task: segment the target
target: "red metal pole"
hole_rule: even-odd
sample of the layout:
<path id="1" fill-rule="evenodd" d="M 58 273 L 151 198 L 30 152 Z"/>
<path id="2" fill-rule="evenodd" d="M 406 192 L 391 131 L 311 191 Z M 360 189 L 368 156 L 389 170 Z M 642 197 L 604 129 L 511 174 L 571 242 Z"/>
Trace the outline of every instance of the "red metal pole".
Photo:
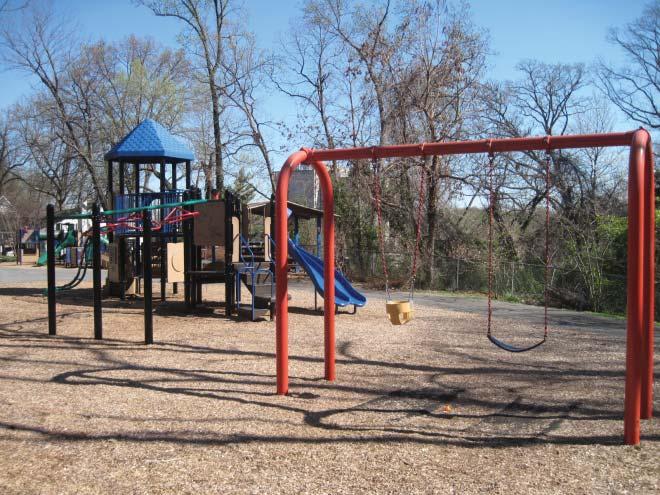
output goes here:
<path id="1" fill-rule="evenodd" d="M 288 186 L 291 173 L 308 155 L 304 149 L 291 155 L 280 171 L 276 193 L 275 230 L 276 249 L 275 262 L 276 292 L 276 358 L 277 394 L 284 395 L 288 393 L 288 290 L 287 269 L 288 247 L 287 203 L 288 199 Z M 324 214 L 324 335 L 325 379 L 335 381 L 335 319 L 334 250 L 335 235 L 334 228 L 334 203 L 332 182 L 327 168 L 323 162 L 315 161 L 310 163 L 319 177 L 322 193 Z"/>
<path id="2" fill-rule="evenodd" d="M 324 242 L 324 350 L 325 380 L 334 381 L 336 377 L 335 366 L 335 286 L 334 282 L 335 262 L 334 200 L 332 182 L 327 168 L 323 162 L 318 161 L 311 163 L 319 176 L 322 191 L 324 215 L 323 220 Z"/>
<path id="3" fill-rule="evenodd" d="M 339 160 L 349 160 L 432 155 L 467 154 L 480 153 L 540 150 L 597 147 L 629 146 L 633 137 L 633 132 L 619 133 L 554 136 L 540 136 L 534 137 L 468 141 L 411 144 L 340 149 L 318 150 L 308 149 L 307 161 L 318 160 L 328 161 Z"/>
<path id="4" fill-rule="evenodd" d="M 653 370 L 655 305 L 655 174 L 653 149 L 650 137 L 647 142 L 645 172 L 645 191 L 644 220 L 645 230 L 644 234 L 645 242 L 644 270 L 645 276 L 644 311 L 644 337 L 641 361 L 642 374 L 641 397 L 641 410 L 640 417 L 647 420 L 653 416 L 653 383 L 654 379 Z"/>
<path id="5" fill-rule="evenodd" d="M 628 276 L 627 301 L 626 370 L 624 420 L 624 442 L 629 445 L 637 445 L 640 441 L 641 375 L 642 334 L 645 316 L 644 309 L 645 296 L 644 257 L 645 251 L 644 238 L 645 224 L 644 220 L 645 192 L 645 151 L 649 135 L 644 131 L 638 131 L 634 134 L 630 150 L 628 197 Z"/>
<path id="6" fill-rule="evenodd" d="M 277 394 L 284 395 L 288 394 L 288 289 L 287 270 L 288 248 L 288 223 L 287 212 L 288 190 L 289 181 L 292 170 L 306 158 L 307 154 L 302 150 L 291 155 L 285 163 L 280 172 L 276 192 L 275 217 L 275 240 L 276 244 L 275 263 L 276 295 L 276 360 Z"/>

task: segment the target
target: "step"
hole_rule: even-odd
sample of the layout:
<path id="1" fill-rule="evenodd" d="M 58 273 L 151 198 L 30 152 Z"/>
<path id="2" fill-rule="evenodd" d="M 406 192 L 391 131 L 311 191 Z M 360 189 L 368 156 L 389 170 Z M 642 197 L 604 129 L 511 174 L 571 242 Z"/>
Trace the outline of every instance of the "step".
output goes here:
<path id="1" fill-rule="evenodd" d="M 269 308 L 255 308 L 254 313 L 256 318 L 257 317 L 264 317 L 268 315 L 269 315 Z M 241 315 L 245 315 L 249 317 L 251 316 L 252 312 L 251 307 L 249 306 L 241 306 L 239 312 Z"/>
<path id="2" fill-rule="evenodd" d="M 257 297 L 258 298 L 266 298 L 270 299 L 271 298 L 271 294 L 272 292 L 272 297 L 276 296 L 275 295 L 275 291 L 274 290 L 271 292 L 271 287 L 269 283 L 268 285 L 256 285 L 255 288 L 253 296 Z"/>

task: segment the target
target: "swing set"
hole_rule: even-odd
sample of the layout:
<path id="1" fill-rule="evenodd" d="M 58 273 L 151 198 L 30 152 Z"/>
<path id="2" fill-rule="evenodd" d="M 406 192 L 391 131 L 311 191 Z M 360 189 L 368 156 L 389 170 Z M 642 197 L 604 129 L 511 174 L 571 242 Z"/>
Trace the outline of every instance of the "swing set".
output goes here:
<path id="1" fill-rule="evenodd" d="M 340 149 L 317 150 L 305 148 L 290 155 L 280 171 L 276 193 L 275 231 L 276 239 L 275 274 L 276 280 L 276 358 L 277 394 L 286 395 L 289 391 L 288 368 L 288 278 L 287 208 L 289 180 L 294 169 L 301 164 L 309 165 L 315 170 L 319 178 L 323 196 L 324 218 L 324 354 L 325 380 L 335 381 L 335 341 L 334 280 L 335 258 L 334 203 L 332 182 L 325 161 L 380 159 L 385 158 L 484 153 L 489 156 L 489 175 L 492 182 L 495 154 L 507 152 L 544 151 L 579 148 L 628 147 L 630 151 L 628 185 L 628 238 L 626 368 L 624 411 L 624 443 L 633 445 L 640 443 L 640 419 L 652 418 L 653 394 L 653 366 L 655 259 L 655 186 L 653 149 L 650 134 L 642 128 L 635 131 L 619 133 L 552 136 L 431 143 Z M 522 352 L 540 346 L 547 338 L 547 295 L 549 203 L 549 166 L 546 160 L 546 267 L 544 335 L 542 340 L 529 347 L 518 348 L 500 341 L 492 334 L 492 220 L 495 196 L 491 181 L 489 208 L 489 288 L 488 337 L 498 347 L 511 352 Z M 415 253 L 414 269 L 411 277 L 413 284 L 416 267 Z M 382 223 L 382 211 L 379 216 Z"/>

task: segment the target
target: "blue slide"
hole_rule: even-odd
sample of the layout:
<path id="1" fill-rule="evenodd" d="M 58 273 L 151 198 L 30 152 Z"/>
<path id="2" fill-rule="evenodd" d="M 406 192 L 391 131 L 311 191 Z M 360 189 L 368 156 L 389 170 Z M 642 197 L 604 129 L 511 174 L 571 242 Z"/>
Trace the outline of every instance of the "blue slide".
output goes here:
<path id="1" fill-rule="evenodd" d="M 288 245 L 289 251 L 295 260 L 300 264 L 311 279 L 317 292 L 323 297 L 324 291 L 324 267 L 323 260 L 306 251 L 289 238 Z M 366 297 L 357 291 L 343 275 L 337 270 L 335 270 L 335 304 L 339 306 L 344 306 L 353 305 L 357 307 L 363 307 L 366 303 Z"/>

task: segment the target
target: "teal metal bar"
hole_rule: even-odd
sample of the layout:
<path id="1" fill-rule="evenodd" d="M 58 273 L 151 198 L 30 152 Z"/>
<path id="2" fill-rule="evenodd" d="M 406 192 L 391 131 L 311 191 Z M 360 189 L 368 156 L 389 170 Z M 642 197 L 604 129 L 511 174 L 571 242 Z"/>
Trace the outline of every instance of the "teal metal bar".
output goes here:
<path id="1" fill-rule="evenodd" d="M 107 210 L 101 213 L 105 216 L 120 214 L 136 213 L 141 212 L 167 208 L 172 208 L 176 207 L 192 205 L 196 204 L 205 203 L 209 201 L 205 199 L 200 199 L 198 200 L 193 200 L 171 203 L 162 204 L 131 208 L 119 210 Z"/>
<path id="2" fill-rule="evenodd" d="M 100 213 L 102 216 L 106 216 L 120 214 L 127 214 L 160 209 L 192 205 L 209 202 L 205 199 L 199 199 L 197 200 L 191 200 L 179 202 L 154 205 L 117 210 L 107 210 Z M 55 221 L 81 219 L 92 219 L 92 214 L 76 214 L 74 215 L 54 216 Z"/>

